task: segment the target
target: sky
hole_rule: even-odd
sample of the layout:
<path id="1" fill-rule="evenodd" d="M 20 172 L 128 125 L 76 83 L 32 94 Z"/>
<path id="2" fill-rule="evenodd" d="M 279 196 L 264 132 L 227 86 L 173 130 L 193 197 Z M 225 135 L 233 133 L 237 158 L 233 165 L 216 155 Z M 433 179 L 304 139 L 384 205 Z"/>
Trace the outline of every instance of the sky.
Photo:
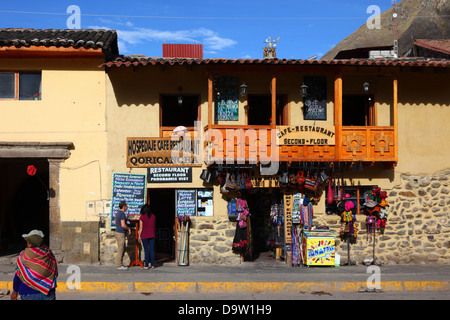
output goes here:
<path id="1" fill-rule="evenodd" d="M 391 7 L 391 0 L 317 0 L 313 1 L 295 0 L 206 0 L 179 1 L 175 0 L 137 0 L 125 1 L 69 0 L 50 1 L 22 0 L 8 1 L 2 0 L 0 7 L 0 28 L 66 29 L 76 27 L 83 29 L 112 29 L 118 32 L 119 53 L 124 55 L 139 54 L 155 57 L 162 57 L 162 43 L 203 44 L 204 58 L 222 58 L 235 59 L 240 58 L 259 59 L 263 58 L 263 49 L 269 38 L 277 40 L 277 59 L 306 59 L 317 55 L 320 58 L 342 40 L 368 21 L 375 12 L 368 10 L 369 6 L 376 5 L 382 13 Z M 79 19 L 75 20 L 74 11 L 68 9 L 72 4 L 79 8 Z"/>

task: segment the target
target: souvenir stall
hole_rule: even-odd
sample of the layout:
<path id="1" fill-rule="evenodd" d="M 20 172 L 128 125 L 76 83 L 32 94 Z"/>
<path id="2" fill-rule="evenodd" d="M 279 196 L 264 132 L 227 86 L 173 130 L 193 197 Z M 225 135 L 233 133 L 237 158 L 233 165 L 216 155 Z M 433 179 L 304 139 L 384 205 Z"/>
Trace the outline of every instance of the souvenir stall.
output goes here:
<path id="1" fill-rule="evenodd" d="M 337 205 L 337 207 L 340 213 L 341 219 L 340 238 L 342 242 L 347 243 L 347 251 L 348 255 L 347 260 L 347 265 L 352 265 L 350 249 L 351 245 L 356 244 L 358 235 L 358 228 L 356 214 L 355 209 L 356 207 L 354 202 L 348 198 L 351 196 L 347 193 L 343 198 Z"/>
<path id="2" fill-rule="evenodd" d="M 388 212 L 387 208 L 389 205 L 386 199 L 387 197 L 387 192 L 380 189 L 380 188 L 376 187 L 369 192 L 365 193 L 364 213 L 366 216 L 366 222 L 367 234 L 368 240 L 372 241 L 373 250 L 373 254 L 371 259 L 366 259 L 364 262 L 367 264 L 376 264 L 376 257 L 375 253 L 376 249 L 376 230 L 378 230 L 380 234 L 384 234 L 385 229 L 388 216 Z"/>
<path id="3" fill-rule="evenodd" d="M 242 194 L 240 197 L 229 201 L 229 206 L 228 213 L 236 213 L 236 230 L 232 245 L 233 252 L 240 254 L 242 262 L 247 260 L 252 261 L 252 240 L 251 223 L 250 214 L 247 202 Z"/>
<path id="4" fill-rule="evenodd" d="M 232 247 L 233 251 L 241 256 L 241 261 L 248 261 L 254 259 L 260 252 L 257 248 L 261 243 L 261 228 L 267 229 L 266 245 L 275 260 L 283 259 L 294 266 L 309 265 L 334 265 L 335 245 L 334 235 L 327 227 L 313 228 L 314 206 L 318 204 L 322 195 L 324 187 L 329 185 L 329 177 L 330 163 L 301 163 L 282 166 L 277 177 L 260 177 L 253 167 L 218 168 L 217 179 L 220 185 L 220 191 L 228 200 L 228 218 L 236 223 L 236 229 Z M 267 210 L 263 203 L 270 200 L 270 209 Z M 316 253 L 314 260 L 308 258 L 308 251 L 310 256 Z M 263 214 L 264 210 L 271 211 L 268 215 Z M 264 219 L 263 227 L 259 220 Z M 323 257 L 318 255 L 319 251 L 323 253 Z"/>
<path id="5" fill-rule="evenodd" d="M 314 207 L 319 201 L 322 194 L 322 189 L 327 184 L 329 177 L 326 172 L 327 167 L 325 163 L 317 166 L 313 164 L 309 164 L 305 167 L 299 166 L 298 173 L 290 173 L 288 177 L 288 184 L 289 192 L 293 194 L 292 201 L 291 220 L 292 227 L 290 247 L 291 253 L 291 266 L 298 267 L 302 265 L 311 266 L 335 266 L 335 235 L 325 226 L 313 227 Z M 290 215 L 286 214 L 286 220 Z M 288 213 L 287 207 L 285 212 Z"/>
<path id="6" fill-rule="evenodd" d="M 272 252 L 275 259 L 281 259 L 282 254 L 282 250 L 284 246 L 285 242 L 284 235 L 284 205 L 282 201 L 273 200 L 271 205 L 270 212 L 269 224 L 270 228 L 270 232 L 267 244 L 269 248 Z"/>

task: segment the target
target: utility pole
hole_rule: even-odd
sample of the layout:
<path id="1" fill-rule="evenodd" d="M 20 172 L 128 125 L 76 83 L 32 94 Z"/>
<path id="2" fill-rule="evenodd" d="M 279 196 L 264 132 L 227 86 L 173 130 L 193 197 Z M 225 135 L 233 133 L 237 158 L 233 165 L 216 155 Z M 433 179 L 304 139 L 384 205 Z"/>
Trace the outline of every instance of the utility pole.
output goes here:
<path id="1" fill-rule="evenodd" d="M 395 58 L 398 58 L 398 19 L 397 4 L 397 0 L 391 0 L 392 4 L 393 13 L 392 20 L 393 41 L 393 45 L 394 55 Z"/>

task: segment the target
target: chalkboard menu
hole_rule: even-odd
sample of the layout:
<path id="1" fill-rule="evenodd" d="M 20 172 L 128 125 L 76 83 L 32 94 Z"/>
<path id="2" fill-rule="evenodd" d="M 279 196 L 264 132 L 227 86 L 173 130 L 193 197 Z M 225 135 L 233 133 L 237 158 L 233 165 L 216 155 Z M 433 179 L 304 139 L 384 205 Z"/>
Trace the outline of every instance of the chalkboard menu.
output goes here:
<path id="1" fill-rule="evenodd" d="M 176 192 L 176 212 L 177 216 L 196 216 L 197 204 L 197 189 L 178 189 Z"/>
<path id="2" fill-rule="evenodd" d="M 215 98 L 216 108 L 215 112 L 216 120 L 229 121 L 239 121 L 239 82 L 238 78 L 222 77 L 215 79 L 214 85 L 215 83 L 216 100 Z"/>
<path id="3" fill-rule="evenodd" d="M 308 87 L 308 92 L 306 97 L 304 97 L 304 120 L 327 120 L 327 108 L 326 81 L 326 77 L 308 76 L 304 77 L 304 82 Z"/>
<path id="4" fill-rule="evenodd" d="M 127 217 L 140 214 L 140 210 L 146 201 L 146 191 L 147 189 L 146 174 L 117 173 L 113 173 L 112 189 L 111 212 L 111 227 L 115 227 L 115 217 L 116 213 L 119 209 L 119 203 L 122 201 L 126 201 L 128 206 L 126 213 Z"/>

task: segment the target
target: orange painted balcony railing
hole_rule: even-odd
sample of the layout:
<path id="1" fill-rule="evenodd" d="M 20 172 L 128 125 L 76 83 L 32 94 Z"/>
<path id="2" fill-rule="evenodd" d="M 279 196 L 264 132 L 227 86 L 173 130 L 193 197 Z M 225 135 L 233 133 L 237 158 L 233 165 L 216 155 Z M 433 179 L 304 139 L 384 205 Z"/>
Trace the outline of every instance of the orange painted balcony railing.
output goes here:
<path id="1" fill-rule="evenodd" d="M 361 127 L 343 127 L 336 132 L 336 139 L 334 144 L 326 145 L 278 145 L 276 135 L 269 126 L 213 126 L 209 131 L 209 136 L 204 137 L 209 145 L 211 154 L 215 159 L 230 160 L 260 161 L 273 159 L 275 155 L 280 162 L 333 162 L 337 161 L 356 162 L 397 162 L 397 144 L 395 127 L 379 127 L 375 126 Z"/>

